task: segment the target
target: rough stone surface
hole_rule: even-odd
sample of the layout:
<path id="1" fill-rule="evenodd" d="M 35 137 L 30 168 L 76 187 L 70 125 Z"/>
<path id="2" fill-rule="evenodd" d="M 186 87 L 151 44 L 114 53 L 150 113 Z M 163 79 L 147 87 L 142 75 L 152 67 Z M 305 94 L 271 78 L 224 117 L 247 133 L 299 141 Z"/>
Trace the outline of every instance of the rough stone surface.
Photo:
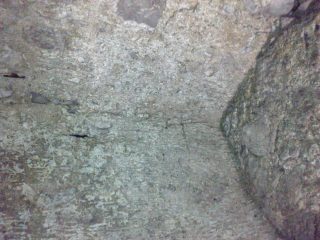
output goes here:
<path id="1" fill-rule="evenodd" d="M 283 16 L 291 16 L 289 17 L 305 15 L 306 11 L 312 2 L 318 0 L 244 0 L 244 4 L 245 4 L 247 10 L 255 14 L 259 13 L 268 16 L 280 17 Z"/>
<path id="2" fill-rule="evenodd" d="M 13 92 L 12 90 L 0 88 L 0 98 L 6 98 L 12 96 Z"/>
<path id="3" fill-rule="evenodd" d="M 222 128 L 236 157 L 243 180 L 243 184 L 267 217 L 286 239 L 307 240 L 320 240 L 320 234 L 320 117 L 320 28 L 320 15 L 295 21 L 281 31 L 271 35 L 257 59 L 256 66 L 250 71 L 229 105 L 222 120 Z M 316 2 L 313 7 L 319 7 L 320 3 Z"/>
<path id="4" fill-rule="evenodd" d="M 117 7 L 118 7 L 118 11 L 119 15 L 123 17 L 124 20 L 132 20 L 137 22 L 138 23 L 144 23 L 150 26 L 151 27 L 156 27 L 162 14 L 166 4 L 166 0 L 119 0 Z"/>
<path id="5" fill-rule="evenodd" d="M 41 104 L 46 104 L 50 103 L 50 100 L 46 97 L 44 96 L 39 93 L 33 92 L 31 92 L 31 101 L 32 103 Z"/>
<path id="6" fill-rule="evenodd" d="M 270 22 L 261 17 L 252 16 L 240 0 L 171 0 L 163 1 L 61 0 L 40 1 L 30 0 L 0 0 L 0 89 L 12 90 L 12 95 L 0 99 L 0 239 L 108 239 L 112 240 L 125 239 L 164 239 L 275 240 L 274 231 L 251 202 L 246 198 L 240 187 L 238 177 L 225 141 L 219 129 L 219 120 L 226 105 L 244 74 L 249 68 L 272 26 Z M 32 92 L 42 95 L 37 104 L 32 102 Z M 25 78 L 2 77 L 14 73 Z"/>

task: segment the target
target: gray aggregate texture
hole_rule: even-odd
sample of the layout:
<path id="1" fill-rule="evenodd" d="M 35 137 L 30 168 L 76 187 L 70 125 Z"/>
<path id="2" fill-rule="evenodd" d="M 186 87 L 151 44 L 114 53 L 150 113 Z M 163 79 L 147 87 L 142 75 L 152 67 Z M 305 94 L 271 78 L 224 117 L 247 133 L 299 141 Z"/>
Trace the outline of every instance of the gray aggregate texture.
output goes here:
<path id="1" fill-rule="evenodd" d="M 219 129 L 219 120 L 225 107 L 250 66 L 272 27 L 271 21 L 259 16 L 252 15 L 242 1 L 204 0 L 130 1 L 94 0 L 0 0 L 0 235 L 0 239 L 169 239 L 270 240 L 277 239 L 273 230 L 241 188 L 230 151 Z M 131 11 L 124 11 L 122 6 L 132 7 Z M 2 75 L 16 73 L 10 77 Z"/>

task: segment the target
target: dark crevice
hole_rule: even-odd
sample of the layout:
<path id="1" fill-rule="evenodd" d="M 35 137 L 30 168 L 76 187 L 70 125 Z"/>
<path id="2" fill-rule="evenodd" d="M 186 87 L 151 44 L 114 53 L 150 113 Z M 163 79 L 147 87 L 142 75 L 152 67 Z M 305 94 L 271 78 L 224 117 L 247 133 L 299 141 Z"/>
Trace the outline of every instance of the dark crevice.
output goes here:
<path id="1" fill-rule="evenodd" d="M 314 228 L 315 226 L 314 233 L 314 239 L 316 240 L 320 239 L 320 231 L 319 227 L 320 223 L 319 225 L 320 221 L 320 218 L 316 216 L 314 222 Z"/>
<path id="2" fill-rule="evenodd" d="M 3 74 L 3 77 L 12 78 L 19 78 L 23 79 L 26 77 L 22 75 L 19 75 L 16 73 L 13 72 L 8 74 Z"/>
<path id="3" fill-rule="evenodd" d="M 88 138 L 89 138 L 89 135 L 85 134 L 70 134 L 69 136 L 77 138 L 83 138 L 81 139 Z"/>
<path id="4" fill-rule="evenodd" d="M 303 33 L 303 37 L 305 45 L 305 49 L 308 49 L 309 47 L 309 41 L 310 39 L 307 33 L 305 33 L 307 32 Z"/>

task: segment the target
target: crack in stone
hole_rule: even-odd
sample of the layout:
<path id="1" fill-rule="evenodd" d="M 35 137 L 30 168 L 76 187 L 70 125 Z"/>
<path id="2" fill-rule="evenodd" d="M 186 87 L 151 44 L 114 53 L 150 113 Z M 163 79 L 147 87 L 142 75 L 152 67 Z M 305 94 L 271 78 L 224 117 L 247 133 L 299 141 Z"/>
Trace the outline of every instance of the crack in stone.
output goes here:
<path id="1" fill-rule="evenodd" d="M 182 121 L 180 124 L 182 129 L 182 135 L 185 141 L 185 144 L 188 151 L 190 154 L 190 150 L 187 136 L 185 129 L 185 125 Z"/>
<path id="2" fill-rule="evenodd" d="M 164 28 L 166 28 L 170 21 L 175 18 L 178 13 L 186 12 L 188 11 L 192 11 L 193 13 L 198 9 L 199 3 L 196 3 L 195 5 L 188 8 L 183 8 L 173 11 L 173 12 L 169 17 L 165 23 L 164 26 Z"/>
<path id="3" fill-rule="evenodd" d="M 89 135 L 85 134 L 70 134 L 69 136 L 77 138 L 83 138 L 81 139 L 88 138 L 89 138 Z"/>

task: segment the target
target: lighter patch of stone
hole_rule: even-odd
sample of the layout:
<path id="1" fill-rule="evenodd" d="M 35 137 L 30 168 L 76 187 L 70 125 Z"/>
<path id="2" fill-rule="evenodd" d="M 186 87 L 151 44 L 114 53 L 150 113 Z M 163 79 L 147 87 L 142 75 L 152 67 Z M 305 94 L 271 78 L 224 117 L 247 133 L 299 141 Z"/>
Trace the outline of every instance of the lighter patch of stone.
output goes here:
<path id="1" fill-rule="evenodd" d="M 7 98 L 12 96 L 13 94 L 13 90 L 9 90 L 2 88 L 0 88 L 0 98 Z"/>

